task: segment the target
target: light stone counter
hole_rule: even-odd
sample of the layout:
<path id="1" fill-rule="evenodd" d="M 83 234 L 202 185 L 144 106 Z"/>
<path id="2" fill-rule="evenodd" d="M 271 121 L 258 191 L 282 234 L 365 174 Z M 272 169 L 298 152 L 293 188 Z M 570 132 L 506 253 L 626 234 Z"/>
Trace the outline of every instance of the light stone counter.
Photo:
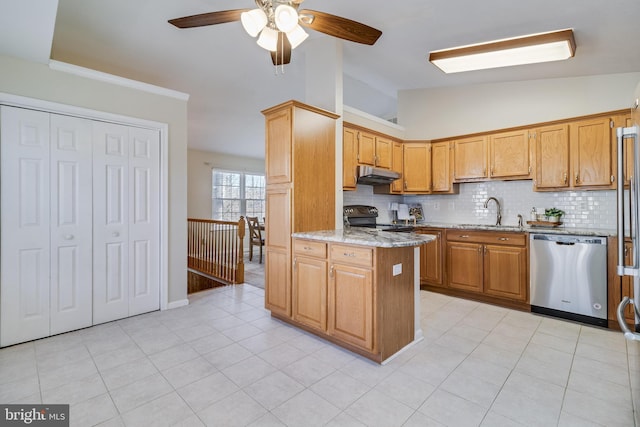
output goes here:
<path id="1" fill-rule="evenodd" d="M 364 246 L 392 248 L 393 247 L 406 247 L 417 246 L 435 240 L 435 236 L 426 234 L 421 234 L 410 232 L 387 232 L 374 229 L 359 227 L 352 227 L 348 229 L 327 230 L 308 232 L 297 232 L 292 234 L 292 237 L 297 238 L 337 243 L 351 244 Z"/>
<path id="2" fill-rule="evenodd" d="M 500 226 L 484 224 L 465 224 L 443 223 L 431 222 L 433 223 L 420 223 L 415 227 L 434 228 L 457 229 L 491 231 L 518 232 L 539 233 L 556 234 L 594 236 L 616 236 L 617 231 L 609 229 L 592 229 L 560 226 L 558 227 L 548 227 L 526 226 L 522 227 L 507 225 Z"/>

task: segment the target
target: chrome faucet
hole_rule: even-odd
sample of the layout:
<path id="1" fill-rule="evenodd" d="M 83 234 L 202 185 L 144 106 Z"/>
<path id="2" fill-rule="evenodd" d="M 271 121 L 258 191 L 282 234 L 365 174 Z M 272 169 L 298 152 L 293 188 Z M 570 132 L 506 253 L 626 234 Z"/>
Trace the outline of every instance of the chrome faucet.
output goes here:
<path id="1" fill-rule="evenodd" d="M 502 220 L 501 211 L 501 207 L 500 203 L 498 199 L 494 197 L 490 197 L 485 201 L 484 205 L 484 209 L 488 208 L 489 201 L 494 200 L 497 206 L 496 219 L 496 225 L 499 226 L 501 225 L 501 218 Z"/>

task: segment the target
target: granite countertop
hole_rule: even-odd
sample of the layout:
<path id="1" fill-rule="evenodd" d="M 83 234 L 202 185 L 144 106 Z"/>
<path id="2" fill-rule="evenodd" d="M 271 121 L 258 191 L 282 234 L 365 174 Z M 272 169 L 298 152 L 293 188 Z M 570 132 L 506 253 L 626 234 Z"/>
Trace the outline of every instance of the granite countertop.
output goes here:
<path id="1" fill-rule="evenodd" d="M 618 232 L 614 229 L 599 229 L 566 227 L 562 226 L 556 227 L 550 227 L 528 226 L 521 227 L 510 225 L 502 225 L 500 226 L 484 224 L 466 224 L 438 223 L 435 222 L 431 223 L 420 223 L 415 226 L 418 228 L 422 227 L 427 228 L 441 228 L 460 229 L 490 231 L 519 232 L 556 234 L 594 236 L 616 236 Z"/>
<path id="2" fill-rule="evenodd" d="M 410 232 L 388 232 L 365 228 L 353 227 L 349 229 L 324 230 L 309 232 L 297 232 L 292 234 L 292 237 L 312 240 L 376 247 L 383 247 L 387 248 L 396 247 L 404 247 L 417 246 L 435 240 L 435 236 L 426 234 L 421 234 Z"/>

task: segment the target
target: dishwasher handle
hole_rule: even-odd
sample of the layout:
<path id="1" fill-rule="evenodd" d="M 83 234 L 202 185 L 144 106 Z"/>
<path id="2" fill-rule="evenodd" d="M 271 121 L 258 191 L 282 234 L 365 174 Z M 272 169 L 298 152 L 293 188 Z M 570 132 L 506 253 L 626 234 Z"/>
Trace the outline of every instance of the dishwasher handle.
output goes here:
<path id="1" fill-rule="evenodd" d="M 554 242 L 558 245 L 564 245 L 571 246 L 575 245 L 575 242 L 569 242 L 559 241 Z"/>

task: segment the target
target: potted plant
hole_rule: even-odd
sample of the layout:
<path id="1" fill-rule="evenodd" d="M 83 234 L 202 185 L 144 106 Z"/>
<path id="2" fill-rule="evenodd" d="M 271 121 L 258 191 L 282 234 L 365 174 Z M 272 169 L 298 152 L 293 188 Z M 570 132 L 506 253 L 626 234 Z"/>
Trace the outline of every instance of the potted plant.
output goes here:
<path id="1" fill-rule="evenodd" d="M 551 222 L 560 222 L 560 218 L 566 213 L 562 210 L 554 207 L 552 208 L 545 209 L 545 217 L 546 215 L 548 221 Z"/>

